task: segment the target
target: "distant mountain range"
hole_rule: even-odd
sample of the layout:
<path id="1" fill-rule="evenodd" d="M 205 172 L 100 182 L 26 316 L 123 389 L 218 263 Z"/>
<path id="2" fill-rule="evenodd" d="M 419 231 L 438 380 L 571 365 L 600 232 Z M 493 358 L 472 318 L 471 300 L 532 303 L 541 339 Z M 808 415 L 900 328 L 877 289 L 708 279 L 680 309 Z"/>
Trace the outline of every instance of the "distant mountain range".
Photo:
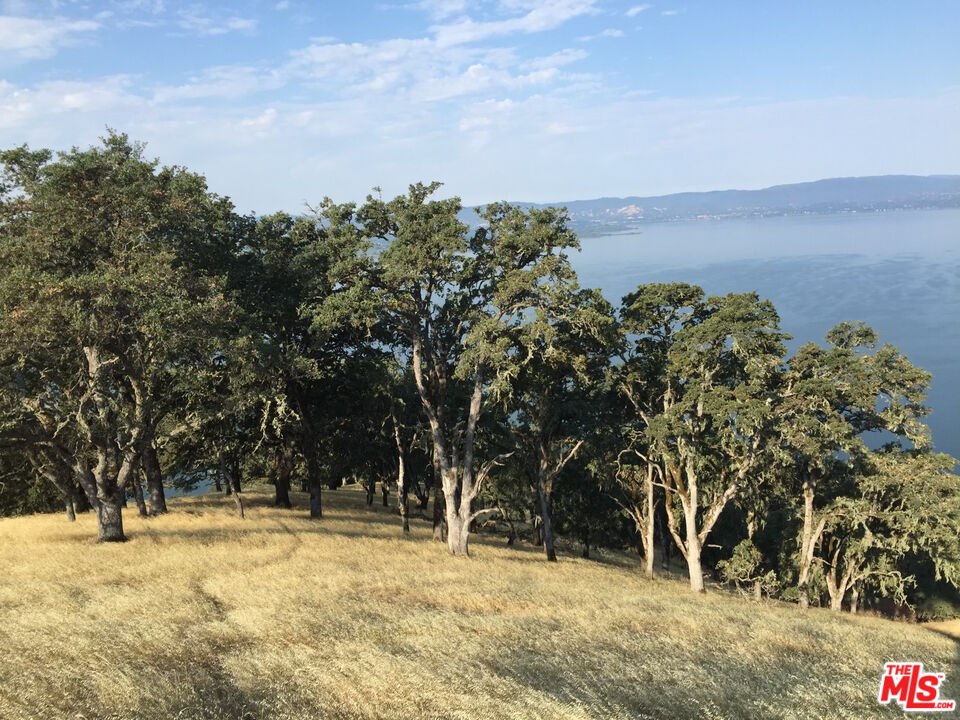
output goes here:
<path id="1" fill-rule="evenodd" d="M 806 214 L 825 214 L 855 212 L 878 212 L 905 209 L 960 207 L 960 175 L 936 175 L 930 176 L 888 175 L 826 179 L 813 182 L 780 185 L 758 190 L 730 190 L 682 193 L 650 197 L 603 198 L 552 203 L 516 203 L 528 207 L 565 206 L 570 214 L 572 227 L 582 233 L 616 232 L 629 230 L 645 223 L 692 219 L 711 219 Z M 472 210 L 463 216 L 471 224 L 477 220 Z"/>

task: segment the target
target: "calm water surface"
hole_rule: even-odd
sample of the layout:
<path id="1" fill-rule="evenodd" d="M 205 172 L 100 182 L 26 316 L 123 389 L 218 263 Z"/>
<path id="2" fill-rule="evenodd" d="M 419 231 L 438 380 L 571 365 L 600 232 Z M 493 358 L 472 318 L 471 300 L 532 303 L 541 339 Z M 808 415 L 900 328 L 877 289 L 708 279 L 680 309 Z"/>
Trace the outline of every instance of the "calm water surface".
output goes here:
<path id="1" fill-rule="evenodd" d="M 774 302 L 785 330 L 794 336 L 790 350 L 809 340 L 822 342 L 826 331 L 843 320 L 865 321 L 880 333 L 881 341 L 898 345 L 914 363 L 935 374 L 928 402 L 933 411 L 928 418 L 937 448 L 960 458 L 960 209 L 821 216 L 805 216 L 651 224 L 636 233 L 582 237 L 582 252 L 573 258 L 583 286 L 600 287 L 611 302 L 618 305 L 621 297 L 641 283 L 683 281 L 701 285 L 708 294 L 754 291 Z"/>

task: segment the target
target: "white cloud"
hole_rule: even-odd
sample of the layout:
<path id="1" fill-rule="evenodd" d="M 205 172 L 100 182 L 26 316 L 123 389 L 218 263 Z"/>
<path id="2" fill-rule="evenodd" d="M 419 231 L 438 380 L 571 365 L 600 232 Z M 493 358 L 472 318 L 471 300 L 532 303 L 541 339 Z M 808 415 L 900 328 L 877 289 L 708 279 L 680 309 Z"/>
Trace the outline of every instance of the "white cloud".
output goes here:
<path id="1" fill-rule="evenodd" d="M 400 79 L 415 75 L 429 73 L 432 68 L 439 70 L 448 61 L 438 56 L 435 46 L 428 38 L 413 40 L 397 39 L 368 44 L 362 43 L 315 43 L 291 54 L 291 59 L 285 69 L 288 73 L 317 81 L 337 84 L 366 82 L 389 73 Z"/>
<path id="2" fill-rule="evenodd" d="M 521 66 L 525 69 L 537 69 L 558 68 L 578 61 L 588 57 L 588 53 L 584 49 L 565 49 L 549 55 L 524 62 Z"/>
<path id="3" fill-rule="evenodd" d="M 467 9 L 469 5 L 468 0 L 418 0 L 412 7 L 425 11 L 436 19 L 441 20 L 451 16 L 464 13 Z"/>
<path id="4" fill-rule="evenodd" d="M 273 108 L 269 108 L 255 117 L 245 119 L 240 122 L 240 126 L 245 128 L 264 129 L 269 127 L 275 124 L 277 117 L 277 111 Z"/>
<path id="5" fill-rule="evenodd" d="M 474 95 L 499 90 L 509 90 L 545 84 L 555 79 L 557 75 L 557 68 L 542 68 L 526 74 L 514 75 L 504 70 L 497 70 L 481 64 L 476 64 L 470 66 L 460 74 L 428 79 L 418 84 L 413 90 L 413 96 L 416 100 L 434 102 L 467 95 Z"/>
<path id="6" fill-rule="evenodd" d="M 475 21 L 468 18 L 449 24 L 433 26 L 431 29 L 440 45 L 445 46 L 477 42 L 492 37 L 519 33 L 527 34 L 551 30 L 576 17 L 597 12 L 595 0 L 542 0 L 531 5 L 526 13 L 518 17 L 491 21 Z"/>
<path id="7" fill-rule="evenodd" d="M 651 4 L 641 4 L 632 7 L 625 12 L 626 16 L 633 17 L 653 7 Z"/>
<path id="8" fill-rule="evenodd" d="M 104 78 L 98 81 L 80 82 L 56 81 L 43 82 L 32 88 L 18 88 L 7 82 L 0 81 L 0 128 L 25 132 L 32 126 L 50 119 L 55 123 L 63 114 L 108 112 L 120 108 L 132 109 L 146 105 L 143 99 L 131 93 L 135 78 L 127 75 L 118 75 Z M 64 129 L 70 129 L 67 122 Z"/>
<path id="9" fill-rule="evenodd" d="M 554 121 L 548 124 L 545 129 L 545 132 L 550 135 L 566 135 L 577 132 L 581 132 L 583 129 L 566 123 Z"/>
<path id="10" fill-rule="evenodd" d="M 927 98 L 838 98 L 799 102 L 748 102 L 728 99 L 608 98 L 543 90 L 541 85 L 519 99 L 490 96 L 456 103 L 454 116 L 443 106 L 390 97 L 390 103 L 366 94 L 350 98 L 238 106 L 151 103 L 134 95 L 135 78 L 114 78 L 95 83 L 56 83 L 25 89 L 0 82 L 0 126 L 3 136 L 36 146 L 67 147 L 95 142 L 107 123 L 150 143 L 149 153 L 207 174 L 214 190 L 235 197 L 242 210 L 300 209 L 302 201 L 329 195 L 341 200 L 361 199 L 373 184 L 383 184 L 386 195 L 403 190 L 407 181 L 440 179 L 469 203 L 499 198 L 552 201 L 604 195 L 651 194 L 734 186 L 755 187 L 800 179 L 899 172 L 923 174 L 950 172 L 960 165 L 960 146 L 950 141 L 960 120 L 960 89 Z"/>
<path id="11" fill-rule="evenodd" d="M 146 12 L 156 15 L 162 13 L 166 7 L 164 0 L 114 0 L 114 5 L 120 10 L 124 12 Z"/>
<path id="12" fill-rule="evenodd" d="M 239 98 L 249 94 L 282 87 L 286 82 L 277 71 L 270 71 L 250 66 L 235 65 L 211 67 L 190 78 L 188 82 L 180 85 L 165 85 L 157 87 L 153 90 L 153 102 L 164 103 L 176 100 L 207 98 Z"/>
<path id="13" fill-rule="evenodd" d="M 674 16 L 679 14 L 679 11 L 675 10 L 665 10 L 660 12 L 661 16 Z"/>
<path id="14" fill-rule="evenodd" d="M 602 38 L 620 38 L 624 36 L 624 32 L 619 29 L 608 28 L 599 33 L 592 35 L 581 36 L 577 38 L 578 42 L 587 42 Z"/>
<path id="15" fill-rule="evenodd" d="M 197 5 L 181 10 L 177 13 L 179 17 L 178 26 L 182 29 L 197 35 L 206 36 L 220 35 L 235 32 L 253 33 L 257 26 L 257 20 L 235 16 L 221 18 L 204 14 L 203 9 Z"/>
<path id="16" fill-rule="evenodd" d="M 489 117 L 479 116 L 462 118 L 458 124 L 458 129 L 463 132 L 464 132 L 491 125 L 493 121 Z"/>
<path id="17" fill-rule="evenodd" d="M 362 198 L 372 184 L 383 184 L 386 194 L 402 191 L 408 181 L 444 179 L 446 190 L 474 203 L 496 198 L 555 200 L 602 195 L 645 194 L 736 185 L 749 187 L 830 175 L 951 172 L 960 165 L 960 146 L 951 141 L 960 122 L 960 88 L 930 98 L 838 98 L 789 103 L 717 98 L 673 99 L 629 86 L 612 88 L 604 76 L 578 73 L 576 63 L 589 56 L 583 47 L 567 48 L 548 37 L 539 57 L 524 38 L 511 42 L 490 40 L 548 30 L 597 10 L 594 0 L 485 0 L 483 16 L 462 2 L 432 2 L 433 29 L 424 36 L 354 43 L 321 37 L 271 65 L 252 61 L 206 68 L 176 79 L 119 75 L 78 82 L 0 82 L 0 133 L 8 142 L 60 148 L 93 143 L 108 124 L 150 143 L 149 153 L 207 174 L 214 190 L 237 198 L 241 210 L 300 209 L 300 202 L 330 195 L 343 200 Z M 124 19 L 176 23 L 187 19 L 175 9 L 154 16 L 155 2 L 109 3 L 116 14 L 103 24 Z M 252 31 L 250 23 L 230 23 L 231 17 L 191 6 L 195 34 Z M 75 28 L 46 45 L 54 49 L 92 32 Z M 619 37 L 615 27 L 596 37 Z"/>
<path id="18" fill-rule="evenodd" d="M 564 50 L 547 56 L 522 60 L 512 50 L 458 45 L 446 46 L 428 38 L 388 40 L 374 43 L 319 43 L 295 52 L 283 70 L 286 77 L 299 78 L 350 94 L 370 93 L 379 94 L 388 93 L 405 102 L 432 102 L 501 90 L 514 90 L 560 82 L 564 77 L 559 69 L 586 56 L 582 50 Z"/>
<path id="19" fill-rule="evenodd" d="M 0 58 L 7 54 L 15 59 L 26 60 L 42 59 L 52 57 L 59 48 L 75 44 L 84 36 L 100 28 L 100 23 L 89 20 L 70 20 L 63 18 L 43 19 L 0 15 Z"/>

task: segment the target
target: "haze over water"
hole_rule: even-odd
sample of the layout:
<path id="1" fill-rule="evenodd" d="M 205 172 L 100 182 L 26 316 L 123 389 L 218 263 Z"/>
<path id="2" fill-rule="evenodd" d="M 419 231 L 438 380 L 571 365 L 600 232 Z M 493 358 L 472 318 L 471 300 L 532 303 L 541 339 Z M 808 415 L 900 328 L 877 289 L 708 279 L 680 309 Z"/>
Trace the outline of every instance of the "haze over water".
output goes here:
<path id="1" fill-rule="evenodd" d="M 761 297 L 771 299 L 781 317 L 781 327 L 793 336 L 790 351 L 810 340 L 822 343 L 826 332 L 841 320 L 865 321 L 879 332 L 881 341 L 899 346 L 913 362 L 935 374 L 927 404 L 933 409 L 928 418 L 936 448 L 960 458 L 960 209 L 855 214 L 819 215 L 646 224 L 639 232 L 581 238 L 582 252 L 573 258 L 583 286 L 600 287 L 611 302 L 619 304 L 621 297 L 643 283 L 681 281 L 701 285 L 709 295 L 756 290 Z"/>

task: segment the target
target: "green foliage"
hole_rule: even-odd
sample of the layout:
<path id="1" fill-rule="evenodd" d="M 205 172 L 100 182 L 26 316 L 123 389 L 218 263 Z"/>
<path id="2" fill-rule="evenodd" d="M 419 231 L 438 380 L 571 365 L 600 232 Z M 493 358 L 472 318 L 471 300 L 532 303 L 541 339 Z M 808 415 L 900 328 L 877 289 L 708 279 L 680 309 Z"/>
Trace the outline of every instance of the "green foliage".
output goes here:
<path id="1" fill-rule="evenodd" d="M 775 572 L 771 570 L 763 571 L 762 567 L 764 560 L 762 553 L 751 540 L 745 539 L 734 547 L 732 555 L 729 559 L 719 561 L 717 567 L 724 581 L 733 584 L 741 591 L 746 587 L 752 588 L 755 592 L 759 591 L 771 596 L 779 591 L 780 585 Z"/>
<path id="2" fill-rule="evenodd" d="M 424 501 L 439 467 L 451 551 L 464 552 L 471 522 L 494 510 L 518 525 L 531 515 L 590 546 L 640 544 L 652 563 L 655 518 L 667 517 L 666 529 L 698 578 L 701 558 L 736 587 L 839 607 L 886 598 L 930 605 L 931 586 L 960 587 L 960 491 L 955 460 L 934 451 L 925 419 L 930 375 L 863 323 L 840 323 L 822 345 L 807 343 L 786 359 L 785 334 L 773 304 L 750 292 L 713 296 L 686 282 L 640 285 L 615 312 L 597 290 L 580 288 L 570 257 L 580 246 L 563 209 L 490 204 L 472 231 L 459 220 L 460 199 L 438 197 L 440 183 L 416 184 L 391 201 L 371 194 L 361 206 L 324 200 L 303 215 L 238 216 L 229 200 L 209 192 L 203 176 L 144 157 L 144 147 L 113 131 L 95 147 L 56 154 L 23 146 L 0 153 L 0 515 L 61 508 L 82 483 L 92 504 L 118 505 L 145 451 L 155 450 L 174 483 L 186 487 L 222 473 L 273 481 L 296 476 L 311 490 L 311 514 L 319 515 L 319 487 L 338 487 L 347 478 L 390 483 L 401 468 Z"/>

